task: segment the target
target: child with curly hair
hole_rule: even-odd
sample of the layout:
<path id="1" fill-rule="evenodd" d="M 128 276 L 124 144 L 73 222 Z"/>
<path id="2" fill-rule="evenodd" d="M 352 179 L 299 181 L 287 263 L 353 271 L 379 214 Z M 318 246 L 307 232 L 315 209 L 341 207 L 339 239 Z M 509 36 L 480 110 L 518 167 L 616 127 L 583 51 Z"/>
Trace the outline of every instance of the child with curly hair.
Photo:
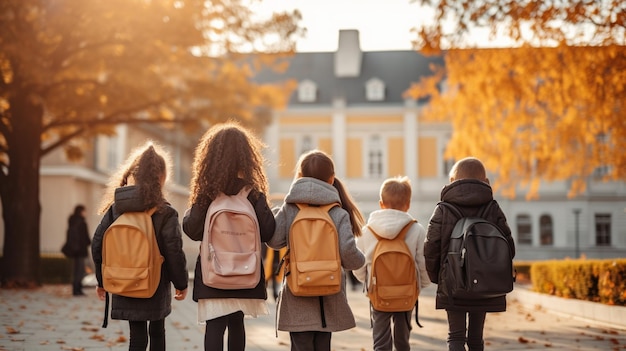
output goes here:
<path id="1" fill-rule="evenodd" d="M 183 230 L 193 241 L 202 241 L 204 233 L 205 217 L 210 204 L 221 193 L 228 195 L 236 195 L 244 187 L 252 188 L 247 198 L 254 208 L 258 221 L 262 243 L 268 241 L 274 233 L 275 221 L 267 200 L 268 192 L 268 182 L 263 168 L 264 160 L 261 154 L 262 144 L 252 133 L 238 124 L 231 122 L 213 126 L 205 133 L 196 149 L 193 166 L 193 175 L 191 183 L 190 207 L 183 218 Z M 228 328 L 228 351 L 245 350 L 245 338 L 244 315 L 255 316 L 270 314 L 266 302 L 267 296 L 264 273 L 262 267 L 259 282 L 253 289 L 219 289 L 203 284 L 200 257 L 199 255 L 196 264 L 193 292 L 193 300 L 198 302 L 198 323 L 206 325 L 204 350 L 223 350 L 225 328 Z"/>

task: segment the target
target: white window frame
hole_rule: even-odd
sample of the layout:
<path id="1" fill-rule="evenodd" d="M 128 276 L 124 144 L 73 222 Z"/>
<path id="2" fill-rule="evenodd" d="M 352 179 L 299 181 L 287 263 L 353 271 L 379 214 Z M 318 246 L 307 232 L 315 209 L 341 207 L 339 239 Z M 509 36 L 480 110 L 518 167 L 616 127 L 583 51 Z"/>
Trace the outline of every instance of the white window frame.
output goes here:
<path id="1" fill-rule="evenodd" d="M 385 101 L 385 83 L 381 80 L 377 78 L 372 78 L 366 82 L 366 99 L 369 101 Z"/>
<path id="2" fill-rule="evenodd" d="M 384 138 L 379 134 L 370 134 L 365 137 L 364 158 L 364 173 L 368 179 L 383 179 L 386 175 L 386 168 L 387 170 L 386 160 L 387 151 L 385 145 Z M 379 169 L 378 172 L 372 171 L 373 162 L 372 158 L 374 157 L 373 152 L 379 153 L 379 159 L 374 166 Z"/>
<path id="3" fill-rule="evenodd" d="M 312 81 L 307 79 L 299 83 L 298 88 L 298 102 L 315 102 L 317 99 L 317 85 Z"/>

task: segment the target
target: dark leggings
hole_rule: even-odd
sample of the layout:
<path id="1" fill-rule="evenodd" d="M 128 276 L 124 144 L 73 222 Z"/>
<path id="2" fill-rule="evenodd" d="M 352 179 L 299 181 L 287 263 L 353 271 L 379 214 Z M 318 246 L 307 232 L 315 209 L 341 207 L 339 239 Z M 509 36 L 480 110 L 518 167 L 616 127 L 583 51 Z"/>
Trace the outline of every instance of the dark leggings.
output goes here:
<path id="1" fill-rule="evenodd" d="M 331 351 L 331 332 L 313 331 L 307 331 L 305 332 L 290 332 L 291 347 L 291 351 Z"/>
<path id="2" fill-rule="evenodd" d="M 224 343 L 224 334 L 227 327 L 228 329 L 228 351 L 243 351 L 245 348 L 244 312 L 240 311 L 234 313 L 206 321 L 204 346 L 206 351 L 210 351 L 214 350 L 219 351 L 223 351 Z"/>
<path id="3" fill-rule="evenodd" d="M 130 331 L 130 336 L 129 351 L 146 351 L 148 344 L 148 329 L 149 329 L 150 350 L 151 351 L 163 351 L 166 349 L 165 344 L 165 336 L 164 319 L 153 321 L 149 321 L 149 328 L 147 326 L 148 322 L 146 321 L 129 321 Z"/>

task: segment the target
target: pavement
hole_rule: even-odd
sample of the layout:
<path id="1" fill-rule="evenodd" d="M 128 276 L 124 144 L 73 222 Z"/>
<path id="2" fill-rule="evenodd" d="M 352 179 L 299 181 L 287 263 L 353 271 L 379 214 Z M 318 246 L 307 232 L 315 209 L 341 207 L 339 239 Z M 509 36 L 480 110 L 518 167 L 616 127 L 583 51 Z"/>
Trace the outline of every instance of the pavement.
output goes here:
<path id="1" fill-rule="evenodd" d="M 97 299 L 94 288 L 85 288 L 86 296 L 72 297 L 70 285 L 46 285 L 40 288 L 29 290 L 0 289 L 0 350 L 31 351 L 66 350 L 75 351 L 128 350 L 128 322 L 111 320 L 107 329 L 101 328 L 104 303 Z M 552 311 L 548 307 L 533 301 L 529 303 L 517 298 L 515 294 L 510 294 L 507 312 L 488 314 L 485 327 L 485 350 L 626 350 L 626 327 Z M 169 350 L 203 350 L 204 329 L 196 321 L 196 304 L 189 293 L 185 301 L 172 301 L 173 312 L 166 320 L 166 342 Z M 417 327 L 414 322 L 410 341 L 412 350 L 436 351 L 446 349 L 447 324 L 445 312 L 434 308 L 435 285 L 421 291 L 419 319 L 424 328 Z M 369 318 L 368 300 L 359 289 L 348 291 L 348 298 L 357 322 L 356 328 L 332 334 L 332 350 L 371 350 L 371 332 Z M 270 293 L 268 303 L 272 315 L 246 319 L 247 351 L 269 351 L 290 350 L 288 332 L 279 332 L 276 338 L 274 328 L 275 306 Z"/>

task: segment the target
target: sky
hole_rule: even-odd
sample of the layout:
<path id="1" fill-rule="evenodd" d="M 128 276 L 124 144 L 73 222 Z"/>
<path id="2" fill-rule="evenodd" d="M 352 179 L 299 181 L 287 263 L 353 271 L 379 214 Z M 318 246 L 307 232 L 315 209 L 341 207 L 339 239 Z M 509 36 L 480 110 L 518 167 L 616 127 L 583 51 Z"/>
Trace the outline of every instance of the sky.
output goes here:
<path id="1" fill-rule="evenodd" d="M 299 9 L 302 15 L 301 25 L 307 29 L 306 37 L 298 40 L 296 50 L 300 52 L 326 52 L 335 51 L 337 47 L 339 29 L 355 29 L 359 30 L 361 49 L 365 51 L 400 50 L 412 50 L 411 42 L 415 35 L 410 32 L 427 12 L 408 0 L 263 0 L 259 6 L 261 11 L 277 11 Z"/>

